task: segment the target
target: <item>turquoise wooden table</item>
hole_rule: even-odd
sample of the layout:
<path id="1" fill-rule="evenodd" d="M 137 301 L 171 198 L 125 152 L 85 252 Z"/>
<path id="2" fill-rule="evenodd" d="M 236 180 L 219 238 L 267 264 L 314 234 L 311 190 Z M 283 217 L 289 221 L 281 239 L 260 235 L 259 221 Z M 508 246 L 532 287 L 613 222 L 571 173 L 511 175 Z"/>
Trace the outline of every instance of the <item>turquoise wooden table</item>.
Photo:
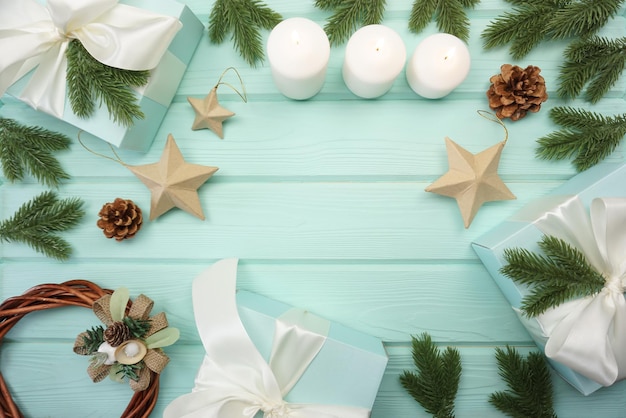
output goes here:
<path id="1" fill-rule="evenodd" d="M 444 100 L 426 100 L 414 94 L 402 74 L 387 94 L 376 100 L 359 99 L 347 90 L 340 75 L 345 45 L 332 48 L 326 82 L 320 94 L 304 102 L 288 100 L 274 88 L 268 63 L 251 69 L 233 49 L 230 42 L 215 46 L 204 36 L 148 154 L 120 150 L 120 156 L 129 166 L 157 162 L 171 132 L 188 162 L 221 168 L 198 192 L 207 218 L 203 222 L 178 209 L 146 224 L 134 239 L 122 242 L 106 239 L 95 225 L 101 206 L 117 197 L 132 199 L 148 212 L 151 197 L 146 187 L 121 165 L 89 153 L 75 140 L 78 130 L 30 109 L 5 95 L 0 115 L 65 133 L 74 139 L 71 150 L 58 155 L 72 179 L 58 189 L 62 197 L 79 196 L 85 201 L 87 214 L 80 226 L 65 235 L 76 251 L 70 261 L 57 263 L 20 244 L 1 244 L 1 299 L 20 294 L 36 284 L 82 278 L 108 288 L 128 287 L 134 297 L 143 292 L 155 300 L 155 311 L 166 311 L 172 325 L 181 329 L 181 341 L 166 349 L 172 361 L 162 374 L 159 402 L 152 416 L 160 416 L 167 403 L 190 390 L 203 352 L 191 312 L 191 280 L 209 265 L 224 257 L 240 257 L 238 287 L 294 305 L 382 339 L 390 360 L 371 416 L 375 418 L 428 417 L 421 407 L 403 391 L 397 379 L 402 370 L 411 368 L 410 337 L 428 331 L 439 346 L 457 346 L 462 356 L 463 373 L 458 396 L 457 417 L 502 417 L 488 402 L 489 393 L 506 388 L 498 376 L 493 349 L 509 344 L 526 353 L 535 346 L 469 244 L 535 198 L 541 197 L 576 174 L 569 162 L 542 161 L 535 158 L 536 139 L 556 129 L 547 116 L 549 108 L 564 104 L 555 93 L 564 42 L 546 43 L 519 62 L 512 61 L 505 49 L 484 52 L 479 35 L 487 24 L 510 6 L 499 0 L 484 0 L 470 13 L 472 66 L 468 79 Z M 71 352 L 75 335 L 98 322 L 91 312 L 78 307 L 30 314 L 12 330 L 2 347 L 0 366 L 22 410 L 30 417 L 116 417 L 122 412 L 132 394 L 127 386 L 106 381 L 93 385 L 86 374 L 87 359 Z M 476 110 L 488 108 L 485 94 L 490 78 L 505 63 L 540 66 L 551 96 L 540 112 L 514 123 L 506 122 L 510 137 L 503 153 L 499 172 L 518 200 L 488 203 L 481 209 L 469 229 L 464 228 L 455 200 L 424 192 L 424 188 L 447 170 L 446 135 L 475 154 L 503 139 L 503 128 L 478 116 Z M 555 402 L 559 417 L 622 417 L 626 415 L 626 384 L 622 382 L 584 397 L 554 374 Z M 249 96 L 248 104 L 227 88 L 219 88 L 220 102 L 237 115 L 224 123 L 224 141 L 208 130 L 191 131 L 194 114 L 186 97 L 204 97 L 229 65 L 239 69 Z M 393 27 L 405 41 L 408 57 L 423 38 L 436 31 L 434 23 L 418 35 L 407 30 L 410 0 L 389 0 L 383 24 Z M 21 204 L 44 189 L 32 178 L 23 182 L 1 185 L 1 219 L 10 216 Z M 313 1 L 273 0 L 266 2 L 285 17 L 302 16 L 324 24 L 328 14 L 313 7 Z M 625 77 L 592 110 L 609 114 L 624 113 Z M 185 0 L 206 26 L 213 1 Z M 625 18 L 621 16 L 609 22 L 604 32 L 618 37 L 626 34 Z M 106 143 L 84 134 L 84 143 L 97 153 L 110 153 Z M 608 159 L 621 162 L 624 158 L 621 147 Z M 574 106 L 589 107 L 587 103 L 575 101 Z"/>

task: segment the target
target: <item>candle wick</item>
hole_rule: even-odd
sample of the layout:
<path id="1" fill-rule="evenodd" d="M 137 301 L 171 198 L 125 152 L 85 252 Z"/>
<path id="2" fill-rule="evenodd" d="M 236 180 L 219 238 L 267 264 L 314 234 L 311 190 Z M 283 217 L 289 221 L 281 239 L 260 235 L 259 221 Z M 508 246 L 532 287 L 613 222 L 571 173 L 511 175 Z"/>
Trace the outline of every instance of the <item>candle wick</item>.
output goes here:
<path id="1" fill-rule="evenodd" d="M 448 56 L 446 56 L 445 55 L 444 60 L 447 60 L 448 58 Z"/>

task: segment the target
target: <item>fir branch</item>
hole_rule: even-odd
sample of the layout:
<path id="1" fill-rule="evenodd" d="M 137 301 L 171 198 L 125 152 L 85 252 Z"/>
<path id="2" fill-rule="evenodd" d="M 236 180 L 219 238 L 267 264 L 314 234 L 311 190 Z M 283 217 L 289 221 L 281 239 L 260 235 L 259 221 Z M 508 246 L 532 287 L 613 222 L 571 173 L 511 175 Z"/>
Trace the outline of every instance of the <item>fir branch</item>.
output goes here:
<path id="1" fill-rule="evenodd" d="M 537 140 L 539 146 L 536 151 L 537 157 L 544 159 L 552 159 L 559 160 L 574 157 L 573 162 L 578 171 L 583 171 L 602 161 L 616 149 L 626 134 L 626 114 L 609 117 L 585 110 L 568 107 L 556 107 L 551 110 L 549 115 L 554 122 L 563 127 L 560 131 L 553 132 Z"/>
<path id="2" fill-rule="evenodd" d="M 542 354 L 538 352 L 530 352 L 525 360 L 514 348 L 507 346 L 506 351 L 496 347 L 496 358 L 499 369 L 499 374 L 506 383 L 509 389 L 505 391 L 498 391 L 490 395 L 489 402 L 501 412 L 514 418 L 557 418 L 553 405 L 553 391 L 550 373 Z"/>
<path id="3" fill-rule="evenodd" d="M 40 182 L 45 185 L 53 187 L 58 187 L 61 181 L 71 178 L 63 169 L 57 159 L 53 156 L 51 152 L 69 149 L 70 139 L 65 135 L 38 127 L 31 127 L 22 125 L 11 119 L 0 118 L 0 159 L 5 177 L 12 182 L 23 179 L 24 173 L 27 171 Z"/>
<path id="4" fill-rule="evenodd" d="M 348 40 L 358 27 L 374 24 L 379 24 L 382 22 L 387 0 L 358 0 L 324 1 L 316 0 L 315 6 L 325 10 L 333 9 L 333 13 L 324 28 L 328 36 L 331 45 L 338 45 Z"/>
<path id="5" fill-rule="evenodd" d="M 131 380 L 138 381 L 140 376 L 136 373 L 144 367 L 145 363 L 141 361 L 135 364 L 123 364 L 119 363 L 118 370 L 114 373 L 120 374 L 122 379 L 127 378 Z"/>
<path id="6" fill-rule="evenodd" d="M 91 354 L 96 352 L 100 346 L 104 341 L 104 328 L 101 326 L 97 326 L 90 329 L 86 330 L 86 335 L 83 336 L 83 345 L 87 353 Z"/>
<path id="7" fill-rule="evenodd" d="M 587 37 L 596 33 L 612 17 L 618 12 L 624 0 L 530 0 L 526 1 L 514 0 L 507 0 L 515 6 L 511 12 L 506 12 L 488 25 L 481 35 L 483 39 L 485 49 L 489 49 L 510 44 L 510 54 L 515 59 L 521 59 L 543 40 L 558 39 L 569 37 Z"/>
<path id="8" fill-rule="evenodd" d="M 585 96 L 586 100 L 595 103 L 601 99 L 619 79 L 626 65 L 626 37 L 615 39 L 610 39 L 599 37 L 590 37 L 592 38 L 578 40 L 571 43 L 564 52 L 566 61 L 560 70 L 560 85 L 557 92 L 561 97 L 574 98 L 578 96 L 586 84 L 589 83 Z"/>
<path id="9" fill-rule="evenodd" d="M 454 348 L 448 346 L 442 353 L 437 347 L 426 332 L 418 338 L 412 337 L 412 354 L 417 373 L 410 371 L 404 371 L 400 377 L 401 384 L 407 391 L 425 410 L 436 418 L 449 418 L 454 417 L 455 400 L 462 370 L 459 351 Z"/>
<path id="10" fill-rule="evenodd" d="M 473 8 L 481 0 L 415 0 L 411 12 L 409 22 L 409 28 L 413 33 L 418 33 L 426 27 L 433 17 L 436 20 L 439 31 L 451 34 L 467 42 L 469 38 L 470 21 L 465 12 L 464 8 Z"/>
<path id="11" fill-rule="evenodd" d="M 282 21 L 282 16 L 267 6 L 259 0 L 216 0 L 209 16 L 209 23 L 208 32 L 211 42 L 218 44 L 222 43 L 228 33 L 232 33 L 232 39 L 236 49 L 245 60 L 253 67 L 264 59 L 264 51 L 261 39 L 260 29 L 270 30 Z"/>
<path id="12" fill-rule="evenodd" d="M 68 95 L 73 112 L 81 118 L 87 118 L 93 114 L 97 102 L 104 103 L 115 122 L 127 126 L 132 126 L 134 118 L 144 118 L 143 113 L 131 88 L 146 85 L 150 74 L 150 71 L 132 71 L 111 67 L 101 63 L 91 56 L 78 40 L 73 40 L 69 43 L 66 54 L 68 67 L 67 72 Z"/>
<path id="13" fill-rule="evenodd" d="M 544 236 L 539 245 L 545 256 L 534 253 L 522 248 L 506 249 L 504 253 L 504 258 L 508 264 L 500 270 L 502 274 L 521 284 L 531 286 L 530 293 L 524 297 L 520 308 L 526 316 L 533 317 L 538 315 L 569 300 L 596 294 L 604 287 L 605 278 L 590 265 L 582 252 L 560 239 L 552 236 Z"/>
<path id="14" fill-rule="evenodd" d="M 122 321 L 127 325 L 133 337 L 143 339 L 148 331 L 150 330 L 151 326 L 150 320 L 146 319 L 142 319 L 140 318 L 136 319 L 129 316 L 125 316 Z"/>
<path id="15" fill-rule="evenodd" d="M 54 192 L 47 191 L 42 193 L 20 207 L 11 218 L 0 222 L 0 241 L 25 243 L 35 250 L 47 256 L 61 260 L 65 260 L 70 257 L 72 250 L 69 243 L 55 233 L 67 230 L 75 226 L 84 215 L 83 202 L 77 198 L 71 198 L 60 200 Z"/>

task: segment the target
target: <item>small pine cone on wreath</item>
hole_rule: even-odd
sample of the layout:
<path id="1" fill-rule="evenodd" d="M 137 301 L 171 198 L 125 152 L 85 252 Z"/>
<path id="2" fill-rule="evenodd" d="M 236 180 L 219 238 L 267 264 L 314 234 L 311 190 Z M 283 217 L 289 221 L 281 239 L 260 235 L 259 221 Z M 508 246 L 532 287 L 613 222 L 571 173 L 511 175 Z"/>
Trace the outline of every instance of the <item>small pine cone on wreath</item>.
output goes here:
<path id="1" fill-rule="evenodd" d="M 112 347 L 117 347 L 123 343 L 131 338 L 131 333 L 130 328 L 123 322 L 119 321 L 113 323 L 107 327 L 103 334 L 105 341 Z"/>
<path id="2" fill-rule="evenodd" d="M 538 112 L 541 107 L 541 103 L 545 102 L 548 97 L 544 78 L 540 74 L 541 68 L 530 65 L 524 69 L 516 65 L 506 64 L 501 66 L 501 73 L 493 76 L 490 79 L 491 84 L 487 92 L 490 108 L 496 111 L 497 117 L 501 119 L 510 117 L 512 121 L 516 121 L 526 116 L 527 112 Z"/>
<path id="3" fill-rule="evenodd" d="M 133 201 L 128 199 L 116 198 L 114 202 L 105 203 L 99 213 L 100 218 L 97 222 L 97 226 L 103 230 L 104 235 L 108 238 L 114 238 L 118 241 L 134 237 L 141 227 L 143 222 L 142 211 Z"/>

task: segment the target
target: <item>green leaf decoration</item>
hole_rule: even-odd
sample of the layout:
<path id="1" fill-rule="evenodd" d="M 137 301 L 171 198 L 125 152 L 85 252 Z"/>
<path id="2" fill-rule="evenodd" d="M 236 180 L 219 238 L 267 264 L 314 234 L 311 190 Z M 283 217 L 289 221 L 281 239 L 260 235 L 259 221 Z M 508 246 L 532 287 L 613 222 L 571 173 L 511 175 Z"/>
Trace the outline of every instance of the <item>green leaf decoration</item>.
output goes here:
<path id="1" fill-rule="evenodd" d="M 559 39 L 571 37 L 588 37 L 594 34 L 605 25 L 608 20 L 617 14 L 624 0 L 506 0 L 514 5 L 513 9 L 498 17 L 488 25 L 481 35 L 485 49 L 489 49 L 510 44 L 510 54 L 515 59 L 521 59 L 526 55 L 543 40 Z"/>
<path id="2" fill-rule="evenodd" d="M 25 126 L 11 119 L 0 118 L 0 159 L 5 177 L 12 182 L 23 179 L 24 174 L 28 172 L 42 184 L 53 187 L 58 187 L 61 182 L 70 178 L 53 155 L 54 151 L 68 150 L 71 140 L 65 135 L 38 127 Z"/>
<path id="3" fill-rule="evenodd" d="M 540 248 L 545 255 L 537 254 L 522 248 L 505 249 L 504 258 L 508 264 L 501 268 L 501 273 L 516 282 L 530 287 L 530 293 L 523 298 L 520 308 L 527 317 L 534 317 L 569 300 L 580 298 L 596 294 L 601 291 L 605 283 L 604 277 L 589 264 L 583 253 L 563 240 L 552 236 L 544 236 L 539 244 Z"/>
<path id="4" fill-rule="evenodd" d="M 554 107 L 549 114 L 552 120 L 563 128 L 538 139 L 537 157 L 542 159 L 559 160 L 574 157 L 573 163 L 578 171 L 584 171 L 602 161 L 616 149 L 626 134 L 626 114 L 618 115 L 611 117 L 582 109 L 567 107 Z"/>
<path id="5" fill-rule="evenodd" d="M 54 233 L 67 230 L 75 226 L 84 215 L 83 202 L 77 198 L 70 198 L 59 200 L 54 192 L 48 191 L 42 193 L 20 207 L 11 218 L 0 222 L 0 241 L 25 243 L 35 250 L 47 256 L 62 260 L 66 260 L 71 256 L 72 250 L 68 242 Z"/>
<path id="6" fill-rule="evenodd" d="M 573 99 L 577 97 L 589 82 L 584 99 L 596 104 L 619 79 L 626 65 L 626 37 L 615 39 L 609 39 L 601 37 L 592 37 L 587 39 L 583 39 L 572 42 L 564 52 L 565 61 L 560 70 L 560 85 L 557 92 L 561 97 Z"/>
<path id="7" fill-rule="evenodd" d="M 122 321 L 125 316 L 126 309 L 128 302 L 130 298 L 129 290 L 124 287 L 120 287 L 113 292 L 110 299 L 110 311 L 112 319 L 117 322 Z"/>
<path id="8" fill-rule="evenodd" d="M 111 379 L 117 382 L 123 383 L 125 378 L 132 380 L 138 381 L 139 379 L 138 371 L 139 371 L 143 368 L 145 363 L 141 361 L 135 364 L 128 364 L 115 363 L 111 368 L 109 375 Z"/>
<path id="9" fill-rule="evenodd" d="M 143 319 L 137 318 L 137 319 L 127 316 L 123 318 L 122 322 L 127 325 L 133 337 L 136 338 L 142 339 L 151 328 L 151 324 L 149 319 Z"/>
<path id="10" fill-rule="evenodd" d="M 155 333 L 148 337 L 145 341 L 147 348 L 151 349 L 165 347 L 173 344 L 179 339 L 180 333 L 178 329 L 172 327 L 168 327 Z"/>
<path id="11" fill-rule="evenodd" d="M 455 400 L 462 370 L 459 351 L 449 346 L 442 352 L 436 347 L 428 333 L 423 333 L 418 338 L 412 337 L 412 354 L 417 373 L 412 371 L 404 371 L 400 377 L 401 384 L 407 391 L 427 412 L 437 418 L 450 418 L 454 417 Z"/>
<path id="12" fill-rule="evenodd" d="M 417 33 L 421 32 L 430 22 L 433 17 L 437 23 L 437 26 L 440 32 L 448 33 L 457 37 L 466 42 L 469 40 L 470 28 L 470 21 L 465 11 L 465 8 L 472 8 L 480 2 L 480 0 L 415 0 L 412 7 L 409 22 L 409 28 L 412 32 Z"/>
<path id="13" fill-rule="evenodd" d="M 223 42 L 227 34 L 232 33 L 232 38 L 236 49 L 249 64 L 254 67 L 264 60 L 264 50 L 260 33 L 260 29 L 272 30 L 282 20 L 282 16 L 258 0 L 216 0 L 210 13 L 208 31 L 211 42 L 218 44 Z"/>
<path id="14" fill-rule="evenodd" d="M 73 111 L 78 117 L 87 118 L 91 116 L 96 108 L 96 104 L 104 102 L 110 114 L 115 122 L 127 127 L 133 125 L 135 119 L 145 118 L 131 88 L 145 85 L 149 80 L 150 71 L 132 71 L 111 67 L 101 63 L 91 56 L 78 40 L 72 40 L 69 44 L 66 54 L 67 58 L 67 76 L 66 74 L 69 101 Z"/>
<path id="15" fill-rule="evenodd" d="M 85 331 L 87 332 L 83 337 L 83 345 L 87 353 L 95 353 L 104 341 L 104 328 L 101 326 L 97 326 Z"/>
<path id="16" fill-rule="evenodd" d="M 91 358 L 90 359 L 91 367 L 95 368 L 103 366 L 108 360 L 108 354 L 103 352 L 94 352 Z"/>
<path id="17" fill-rule="evenodd" d="M 553 391 L 550 373 L 542 354 L 538 352 L 532 352 L 524 359 L 514 348 L 507 346 L 505 350 L 496 347 L 496 358 L 499 369 L 499 374 L 508 386 L 508 390 L 496 392 L 490 395 L 489 402 L 504 414 L 514 418 L 557 418 L 553 405 Z"/>
<path id="18" fill-rule="evenodd" d="M 330 10 L 333 12 L 324 28 L 328 36 L 330 44 L 334 46 L 339 45 L 347 41 L 350 37 L 359 27 L 374 24 L 379 24 L 382 22 L 387 0 L 316 0 L 315 6 L 323 10 Z"/>

